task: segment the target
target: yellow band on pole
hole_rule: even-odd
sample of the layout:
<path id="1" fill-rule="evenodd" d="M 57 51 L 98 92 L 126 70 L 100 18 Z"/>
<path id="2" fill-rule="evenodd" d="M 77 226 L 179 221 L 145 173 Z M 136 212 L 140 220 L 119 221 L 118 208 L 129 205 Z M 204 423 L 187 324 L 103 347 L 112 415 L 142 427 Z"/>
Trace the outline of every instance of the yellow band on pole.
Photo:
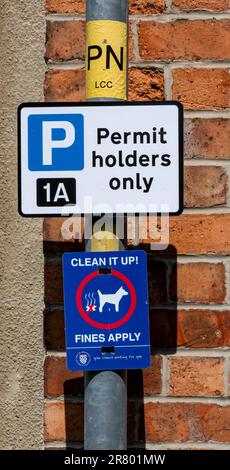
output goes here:
<path id="1" fill-rule="evenodd" d="M 127 96 L 127 24 L 120 21 L 104 20 L 92 21 L 87 22 L 86 31 L 87 40 L 86 63 L 86 93 L 87 99 L 104 98 L 126 100 Z"/>
<path id="2" fill-rule="evenodd" d="M 96 252 L 105 251 L 119 251 L 119 243 L 120 245 L 119 239 L 116 235 L 110 232 L 106 231 L 100 231 L 95 233 L 92 237 L 91 242 L 91 251 Z"/>

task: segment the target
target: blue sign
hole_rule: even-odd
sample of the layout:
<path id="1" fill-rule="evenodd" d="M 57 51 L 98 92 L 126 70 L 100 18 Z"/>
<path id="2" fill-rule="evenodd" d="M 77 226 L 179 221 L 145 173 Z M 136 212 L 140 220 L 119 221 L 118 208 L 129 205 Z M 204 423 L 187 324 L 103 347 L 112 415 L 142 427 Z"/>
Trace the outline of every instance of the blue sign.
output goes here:
<path id="1" fill-rule="evenodd" d="M 72 253 L 63 254 L 64 291 L 66 335 L 67 362 L 69 370 L 109 370 L 146 368 L 150 366 L 150 350 L 147 275 L 147 254 L 143 251 L 124 251 L 122 252 Z"/>
<path id="2" fill-rule="evenodd" d="M 84 118 L 82 114 L 68 114 L 64 115 L 56 114 L 33 114 L 28 117 L 28 165 L 30 171 L 81 171 L 84 167 Z"/>

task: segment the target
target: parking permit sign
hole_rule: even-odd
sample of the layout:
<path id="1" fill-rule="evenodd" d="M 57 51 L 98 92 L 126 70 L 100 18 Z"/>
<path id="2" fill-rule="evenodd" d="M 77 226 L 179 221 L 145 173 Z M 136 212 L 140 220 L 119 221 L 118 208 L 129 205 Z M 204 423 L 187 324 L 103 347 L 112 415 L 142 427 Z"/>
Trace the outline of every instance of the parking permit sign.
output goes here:
<path id="1" fill-rule="evenodd" d="M 122 252 L 72 253 L 64 253 L 63 260 L 64 294 L 66 334 L 67 361 L 69 370 L 108 370 L 146 368 L 150 366 L 150 351 L 147 280 L 147 254 L 143 251 L 124 251 Z"/>
<path id="2" fill-rule="evenodd" d="M 167 102 L 123 102 L 59 103 L 21 104 L 18 113 L 18 144 L 19 158 L 18 185 L 19 213 L 24 217 L 62 216 L 86 214 L 150 214 L 164 213 L 177 216 L 183 211 L 183 109 L 179 102 Z"/>

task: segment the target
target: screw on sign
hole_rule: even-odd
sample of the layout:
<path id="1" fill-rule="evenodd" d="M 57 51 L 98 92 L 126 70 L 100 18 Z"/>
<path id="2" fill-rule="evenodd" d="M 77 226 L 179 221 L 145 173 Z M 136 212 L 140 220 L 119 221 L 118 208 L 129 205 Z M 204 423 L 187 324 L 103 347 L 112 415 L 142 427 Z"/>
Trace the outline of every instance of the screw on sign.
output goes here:
<path id="1" fill-rule="evenodd" d="M 90 253 L 66 253 L 63 257 L 64 290 L 67 354 L 68 369 L 73 370 L 107 370 L 140 368 L 149 367 L 150 359 L 147 278 L 146 253 L 142 251 L 129 252 Z"/>

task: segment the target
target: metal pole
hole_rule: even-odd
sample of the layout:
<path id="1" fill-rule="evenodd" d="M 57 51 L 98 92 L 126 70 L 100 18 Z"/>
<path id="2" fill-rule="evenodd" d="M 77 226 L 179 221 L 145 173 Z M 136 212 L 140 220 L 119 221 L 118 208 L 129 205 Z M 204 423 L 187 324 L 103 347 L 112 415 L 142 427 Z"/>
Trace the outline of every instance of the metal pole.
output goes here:
<path id="1" fill-rule="evenodd" d="M 85 372 L 85 409 L 84 446 L 85 450 L 125 450 L 127 447 L 127 371 L 102 371 L 98 372 Z M 128 0 L 87 0 L 87 28 L 91 27 L 93 22 L 104 21 L 108 21 L 108 28 L 119 26 L 125 31 L 125 55 L 123 65 L 123 73 L 114 81 L 112 91 L 108 87 L 107 91 L 94 88 L 87 85 L 87 99 L 91 101 L 113 101 L 121 99 L 127 99 L 127 37 L 128 15 Z M 103 237 L 100 241 L 96 236 L 92 236 L 91 251 L 114 251 L 119 250 L 120 243 L 117 237 L 107 232 L 103 232 Z M 96 30 L 104 34 L 102 40 L 98 46 L 102 43 L 107 44 L 107 36 L 104 30 L 105 23 L 96 23 Z M 100 48 L 94 48 L 92 57 L 94 62 L 94 57 L 100 56 Z M 89 43 L 89 30 L 87 29 L 87 50 Z M 102 69 L 100 74 L 106 78 L 106 72 Z M 89 56 L 87 60 L 86 68 L 89 68 Z M 93 74 L 92 68 L 90 80 Z M 89 75 L 89 69 L 86 73 Z"/>

